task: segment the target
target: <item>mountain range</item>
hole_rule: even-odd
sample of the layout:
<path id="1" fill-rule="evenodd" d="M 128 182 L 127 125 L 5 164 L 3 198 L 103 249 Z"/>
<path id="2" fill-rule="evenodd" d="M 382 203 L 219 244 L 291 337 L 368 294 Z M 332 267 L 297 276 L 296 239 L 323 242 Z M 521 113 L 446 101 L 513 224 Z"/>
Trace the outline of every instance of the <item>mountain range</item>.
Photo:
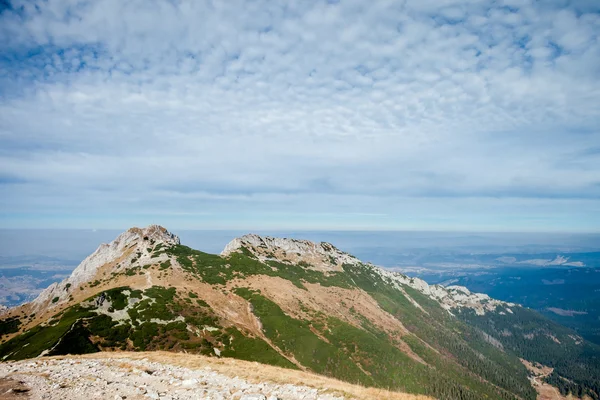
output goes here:
<path id="1" fill-rule="evenodd" d="M 160 350 L 201 354 L 213 357 L 230 357 L 297 370 L 312 372 L 356 384 L 430 396 L 442 399 L 537 399 L 539 391 L 552 385 L 564 395 L 599 399 L 600 389 L 600 347 L 532 310 L 513 303 L 497 300 L 459 286 L 428 285 L 425 281 L 387 270 L 360 260 L 326 242 L 247 235 L 232 240 L 220 254 L 210 254 L 182 245 L 178 237 L 157 224 L 144 228 L 132 228 L 90 254 L 64 281 L 52 284 L 32 302 L 0 312 L 0 360 L 18 360 L 49 355 L 80 354 L 104 351 L 149 351 Z"/>

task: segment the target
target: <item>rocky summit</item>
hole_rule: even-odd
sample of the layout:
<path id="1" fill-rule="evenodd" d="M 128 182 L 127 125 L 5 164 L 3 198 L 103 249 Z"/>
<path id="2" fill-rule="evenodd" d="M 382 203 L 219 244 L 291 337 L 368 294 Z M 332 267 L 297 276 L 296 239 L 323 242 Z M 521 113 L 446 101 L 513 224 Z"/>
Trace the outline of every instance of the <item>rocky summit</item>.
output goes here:
<path id="1" fill-rule="evenodd" d="M 310 241 L 284 238 L 276 238 L 267 236 L 263 237 L 253 234 L 249 234 L 233 240 L 226 246 L 221 255 L 226 257 L 234 252 L 245 252 L 249 253 L 263 261 L 271 260 L 278 261 L 290 264 L 298 264 L 307 268 L 315 269 L 324 271 L 341 270 L 342 265 L 347 264 L 356 264 L 361 262 L 358 259 L 338 249 L 330 243 L 323 242 L 319 243 L 314 243 Z"/>
<path id="2" fill-rule="evenodd" d="M 216 360 L 247 360 L 288 370 L 288 377 L 309 372 L 351 384 L 443 399 L 536 399 L 540 378 L 544 385 L 568 381 L 571 394 L 599 399 L 600 349 L 571 331 L 520 305 L 496 300 L 458 286 L 438 286 L 363 262 L 329 243 L 248 235 L 232 240 L 220 254 L 208 254 L 181 244 L 178 237 L 158 225 L 143 228 L 132 228 L 108 244 L 103 244 L 79 265 L 67 279 L 44 290 L 33 302 L 5 311 L 0 322 L 0 358 L 5 361 L 0 372 L 6 377 L 29 374 L 40 365 L 52 372 L 72 368 L 68 361 L 15 361 L 43 357 L 110 352 L 148 352 L 167 351 L 176 354 L 196 354 Z M 170 384 L 160 383 L 147 393 L 188 399 L 168 373 Z M 94 368 L 111 382 L 123 382 L 104 362 L 94 360 Z M 222 393 L 212 384 L 202 386 L 203 397 L 231 396 L 230 387 Z M 132 388 L 113 393 L 100 384 L 97 389 L 110 396 L 133 396 Z M 43 384 L 39 378 L 21 379 L 33 388 Z M 541 378 L 532 372 L 532 366 L 548 372 Z M 177 372 L 180 381 L 197 372 Z M 64 388 L 48 388 L 57 399 Z M 298 398 L 281 391 L 283 398 Z M 163 367 L 146 366 L 155 372 Z M 304 398 L 319 398 L 308 393 Z"/>

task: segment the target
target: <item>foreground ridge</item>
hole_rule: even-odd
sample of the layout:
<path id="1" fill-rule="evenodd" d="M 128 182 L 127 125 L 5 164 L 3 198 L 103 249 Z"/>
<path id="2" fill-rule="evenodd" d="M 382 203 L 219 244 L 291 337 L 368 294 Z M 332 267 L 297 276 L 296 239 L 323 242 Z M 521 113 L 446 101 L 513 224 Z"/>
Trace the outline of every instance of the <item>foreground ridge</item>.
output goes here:
<path id="1" fill-rule="evenodd" d="M 265 398 L 270 400 L 279 399 L 334 400 L 353 399 L 428 400 L 426 396 L 416 396 L 361 387 L 312 374 L 296 372 L 269 366 L 256 368 L 256 364 L 232 359 L 219 360 L 201 356 L 160 352 L 126 353 L 119 352 L 79 356 L 57 357 L 0 364 L 0 385 L 18 387 L 34 397 L 42 397 L 52 400 L 77 400 L 90 395 L 105 399 L 148 398 L 190 400 L 199 398 L 222 399 Z"/>

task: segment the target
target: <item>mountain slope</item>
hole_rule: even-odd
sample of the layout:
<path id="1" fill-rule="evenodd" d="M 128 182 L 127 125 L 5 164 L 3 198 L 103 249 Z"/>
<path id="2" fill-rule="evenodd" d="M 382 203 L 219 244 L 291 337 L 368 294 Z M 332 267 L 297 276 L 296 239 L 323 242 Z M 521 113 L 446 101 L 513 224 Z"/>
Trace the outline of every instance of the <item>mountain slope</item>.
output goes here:
<path id="1" fill-rule="evenodd" d="M 527 370 L 517 356 L 547 364 L 548 358 L 539 357 L 537 346 L 511 346 L 501 334 L 485 325 L 484 321 L 494 321 L 501 316 L 510 322 L 531 311 L 511 303 L 504 303 L 459 287 L 428 286 L 425 282 L 364 263 L 330 244 L 246 235 L 229 243 L 221 255 L 208 254 L 181 245 L 178 238 L 162 227 L 152 226 L 145 229 L 132 228 L 107 245 L 103 245 L 79 266 L 68 279 L 47 289 L 33 302 L 9 311 L 0 325 L 0 333 L 4 333 L 0 353 L 2 359 L 20 359 L 44 355 L 96 352 L 102 350 L 165 350 L 190 352 L 218 357 L 231 357 L 313 372 L 350 382 L 449 399 L 512 398 L 533 399 L 537 396 L 530 383 Z M 569 378 L 575 393 L 586 393 L 597 399 L 595 381 L 571 374 Z M 587 356 L 574 359 L 593 371 L 593 360 Z M 537 327 L 548 321 L 535 313 Z M 556 367 L 557 380 L 568 375 Z M 558 327 L 544 326 L 551 336 Z M 553 342 L 557 350 L 565 345 Z"/>

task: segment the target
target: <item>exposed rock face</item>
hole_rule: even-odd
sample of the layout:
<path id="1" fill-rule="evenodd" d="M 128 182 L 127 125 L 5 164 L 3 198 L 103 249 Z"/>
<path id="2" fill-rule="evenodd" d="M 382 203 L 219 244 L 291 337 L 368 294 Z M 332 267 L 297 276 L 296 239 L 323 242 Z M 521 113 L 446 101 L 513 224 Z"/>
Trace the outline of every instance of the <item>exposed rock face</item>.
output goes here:
<path id="1" fill-rule="evenodd" d="M 131 228 L 119 236 L 109 244 L 102 244 L 94 253 L 89 256 L 76 268 L 67 280 L 75 286 L 81 283 L 86 282 L 93 278 L 99 267 L 118 259 L 128 252 L 135 254 L 137 250 L 144 250 L 144 246 L 149 246 L 152 242 L 157 243 L 162 243 L 166 245 L 174 245 L 180 243 L 179 238 L 162 227 L 155 224 L 143 229 L 137 228 Z M 147 252 L 142 251 L 142 256 L 138 259 L 143 266 L 143 257 L 148 256 Z"/>
<path id="2" fill-rule="evenodd" d="M 360 260 L 351 255 L 340 250 L 331 244 L 326 242 L 316 243 L 306 240 L 301 240 L 285 238 L 277 238 L 266 236 L 261 236 L 254 234 L 249 234 L 233 240 L 227 244 L 221 255 L 227 256 L 235 252 L 241 252 L 245 249 L 261 260 L 275 260 L 286 263 L 291 264 L 305 263 L 304 267 L 325 271 L 341 270 L 342 264 L 359 264 Z"/>
<path id="3" fill-rule="evenodd" d="M 52 284 L 42 292 L 32 303 L 34 312 L 49 305 L 63 301 L 69 297 L 70 291 L 85 283 L 91 282 L 102 267 L 111 267 L 115 270 L 124 269 L 132 265 L 132 259 L 139 265 L 162 261 L 166 258 L 165 254 L 158 258 L 153 258 L 151 253 L 146 250 L 157 245 L 170 246 L 180 244 L 179 238 L 162 227 L 157 225 L 151 225 L 145 228 L 131 228 L 119 236 L 109 244 L 101 244 L 95 252 L 82 261 L 69 277 L 61 282 Z"/>
<path id="4" fill-rule="evenodd" d="M 462 308 L 473 309 L 479 315 L 484 315 L 486 311 L 495 311 L 499 307 L 504 307 L 508 313 L 512 312 L 509 307 L 515 307 L 516 304 L 493 299 L 486 294 L 470 292 L 466 287 L 460 286 L 450 286 L 446 287 L 439 285 L 429 285 L 424 280 L 417 278 L 412 278 L 402 274 L 375 267 L 378 273 L 387 278 L 396 285 L 403 284 L 415 289 L 439 303 L 444 308 L 450 312 L 451 309 Z"/>

